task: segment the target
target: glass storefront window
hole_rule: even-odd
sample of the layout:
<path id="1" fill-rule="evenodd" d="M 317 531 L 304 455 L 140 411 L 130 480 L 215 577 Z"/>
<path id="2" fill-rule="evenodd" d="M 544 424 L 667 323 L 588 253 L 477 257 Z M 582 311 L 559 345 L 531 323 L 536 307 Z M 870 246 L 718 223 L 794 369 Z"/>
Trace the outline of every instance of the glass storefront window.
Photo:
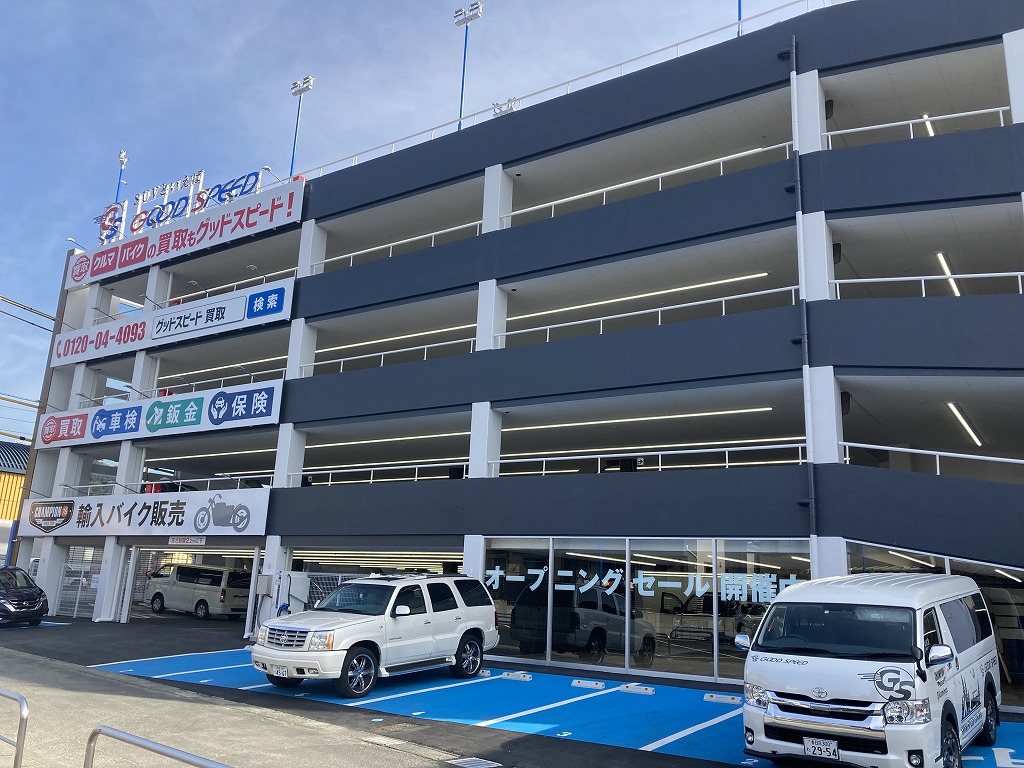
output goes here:
<path id="1" fill-rule="evenodd" d="M 944 574 L 946 570 L 945 561 L 943 557 L 888 547 L 882 547 L 854 542 L 847 542 L 848 565 L 850 574 L 867 573 L 888 573 L 907 572 Z"/>
<path id="2" fill-rule="evenodd" d="M 630 585 L 624 539 L 554 539 L 554 578 L 552 582 L 551 639 L 551 660 L 575 664 L 588 664 L 624 668 L 626 654 L 633 651 L 627 633 L 627 595 Z"/>
<path id="3" fill-rule="evenodd" d="M 1001 673 L 1002 698 L 1004 706 L 1024 707 L 1024 571 L 1006 567 L 999 567 L 950 559 L 950 570 L 951 574 L 971 577 L 980 587 L 991 614 L 996 634 Z"/>
<path id="4" fill-rule="evenodd" d="M 485 583 L 493 599 L 498 616 L 499 644 L 491 653 L 503 656 L 521 656 L 542 660 L 546 658 L 549 590 L 549 545 L 547 539 L 525 539 L 521 540 L 496 540 L 488 546 L 485 557 Z"/>
<path id="5" fill-rule="evenodd" d="M 630 661 L 634 667 L 647 667 L 660 672 L 709 677 L 714 674 L 714 586 L 712 556 L 712 541 L 708 539 L 673 539 L 669 540 L 631 540 L 631 566 L 634 574 L 632 636 L 638 652 Z M 649 656 L 649 647 L 644 647 L 644 640 L 654 637 L 654 656 Z"/>
<path id="6" fill-rule="evenodd" d="M 784 591 L 787 587 L 810 579 L 809 541 L 803 540 L 721 540 L 717 547 L 718 609 L 719 643 L 717 675 L 721 678 L 742 679 L 746 651 L 736 647 L 734 641 L 737 634 L 753 635 L 771 603 L 777 598 L 784 599 Z"/>

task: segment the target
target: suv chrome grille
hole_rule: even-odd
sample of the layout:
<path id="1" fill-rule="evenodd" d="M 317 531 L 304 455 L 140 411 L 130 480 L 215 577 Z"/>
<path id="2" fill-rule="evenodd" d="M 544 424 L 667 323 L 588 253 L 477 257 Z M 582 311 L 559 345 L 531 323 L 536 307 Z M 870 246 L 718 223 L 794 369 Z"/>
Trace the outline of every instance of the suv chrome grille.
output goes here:
<path id="1" fill-rule="evenodd" d="M 266 643 L 269 647 L 284 648 L 292 649 L 304 647 L 309 631 L 304 629 L 284 629 L 268 627 Z"/>

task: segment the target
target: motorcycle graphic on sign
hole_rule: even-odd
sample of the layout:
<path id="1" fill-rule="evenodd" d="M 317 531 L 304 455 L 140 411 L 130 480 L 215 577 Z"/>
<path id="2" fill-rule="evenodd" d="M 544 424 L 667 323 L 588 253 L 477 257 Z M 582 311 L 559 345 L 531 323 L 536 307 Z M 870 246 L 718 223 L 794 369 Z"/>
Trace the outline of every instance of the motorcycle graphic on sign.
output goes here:
<path id="1" fill-rule="evenodd" d="M 248 525 L 251 517 L 249 508 L 243 504 L 233 505 L 221 501 L 222 495 L 218 493 L 208 501 L 208 505 L 197 510 L 194 520 L 195 530 L 199 533 L 204 533 L 209 527 L 211 523 L 216 527 L 230 527 L 240 534 Z"/>

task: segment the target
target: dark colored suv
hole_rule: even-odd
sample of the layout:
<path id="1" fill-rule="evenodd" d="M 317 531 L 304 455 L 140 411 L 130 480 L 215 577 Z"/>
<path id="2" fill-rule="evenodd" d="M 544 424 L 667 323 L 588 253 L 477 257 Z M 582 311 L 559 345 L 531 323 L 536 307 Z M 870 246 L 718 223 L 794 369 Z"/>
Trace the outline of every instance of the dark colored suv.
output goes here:
<path id="1" fill-rule="evenodd" d="M 25 571 L 16 567 L 0 567 L 0 625 L 25 622 L 33 626 L 39 625 L 48 611 L 48 602 L 45 594 Z"/>

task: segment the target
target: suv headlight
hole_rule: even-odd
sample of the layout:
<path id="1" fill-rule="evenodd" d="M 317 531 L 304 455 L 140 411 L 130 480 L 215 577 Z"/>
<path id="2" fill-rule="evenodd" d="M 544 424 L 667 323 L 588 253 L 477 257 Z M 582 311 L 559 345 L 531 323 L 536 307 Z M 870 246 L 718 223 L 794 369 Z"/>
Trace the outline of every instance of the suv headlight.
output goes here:
<path id="1" fill-rule="evenodd" d="M 924 700 L 912 700 L 890 701 L 884 705 L 883 712 L 886 724 L 915 725 L 931 722 L 931 717 L 929 700 Z"/>
<path id="2" fill-rule="evenodd" d="M 266 645 L 267 633 L 268 632 L 267 627 L 264 625 L 259 628 L 257 636 L 257 644 L 262 645 Z"/>
<path id="3" fill-rule="evenodd" d="M 769 701 L 767 690 L 761 686 L 748 683 L 744 683 L 745 693 L 747 703 L 762 709 L 767 709 Z"/>
<path id="4" fill-rule="evenodd" d="M 309 639 L 309 650 L 314 651 L 333 650 L 333 632 L 313 632 Z"/>

